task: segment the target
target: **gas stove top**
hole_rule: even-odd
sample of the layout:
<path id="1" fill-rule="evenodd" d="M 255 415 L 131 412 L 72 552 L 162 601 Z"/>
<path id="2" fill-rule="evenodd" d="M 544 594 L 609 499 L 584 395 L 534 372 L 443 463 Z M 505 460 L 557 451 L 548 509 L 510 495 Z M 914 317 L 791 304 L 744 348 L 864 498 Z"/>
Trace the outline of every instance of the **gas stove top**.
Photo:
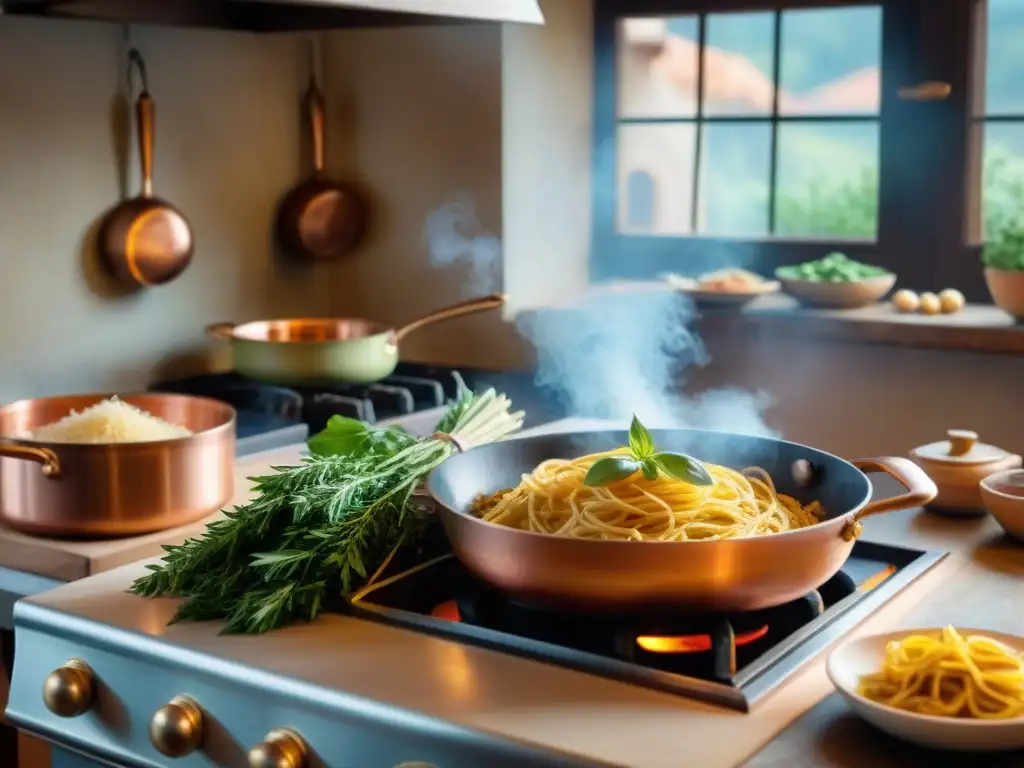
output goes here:
<path id="1" fill-rule="evenodd" d="M 292 387 L 284 387 L 246 378 L 234 372 L 206 374 L 178 380 L 159 382 L 151 386 L 151 390 L 206 396 L 226 402 L 235 407 L 237 414 L 237 451 L 240 456 L 304 441 L 308 436 L 322 430 L 331 416 L 340 415 L 371 423 L 405 423 L 411 416 L 423 413 L 432 416 L 450 400 L 455 397 L 463 380 L 459 372 L 451 369 L 405 363 L 399 365 L 394 374 L 378 382 L 364 385 L 333 383 Z"/>
<path id="2" fill-rule="evenodd" d="M 704 699 L 746 712 L 835 640 L 944 558 L 945 554 L 858 541 L 842 570 L 816 590 L 793 602 L 764 610 L 738 614 L 701 615 L 666 613 L 639 615 L 597 615 L 548 610 L 512 601 L 474 578 L 457 560 L 449 558 L 390 582 L 348 609 L 354 615 L 684 696 Z"/>

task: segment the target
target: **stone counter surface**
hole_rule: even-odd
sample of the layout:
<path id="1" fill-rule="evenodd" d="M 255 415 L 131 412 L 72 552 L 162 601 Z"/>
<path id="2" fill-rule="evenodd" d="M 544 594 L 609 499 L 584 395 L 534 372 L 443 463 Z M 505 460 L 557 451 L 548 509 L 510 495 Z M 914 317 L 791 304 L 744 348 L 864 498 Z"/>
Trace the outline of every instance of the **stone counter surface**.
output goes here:
<path id="1" fill-rule="evenodd" d="M 971 758 L 932 755 L 898 743 L 850 717 L 834 693 L 824 671 L 824 657 L 819 657 L 749 714 L 728 711 L 678 697 L 524 659 L 341 616 L 325 616 L 310 625 L 292 627 L 257 638 L 219 637 L 215 623 L 167 625 L 176 601 L 146 601 L 123 591 L 143 568 L 139 563 L 91 577 L 29 599 L 49 609 L 112 625 L 135 635 L 159 638 L 163 643 L 285 676 L 300 685 L 313 684 L 360 695 L 505 738 L 542 744 L 598 764 L 652 768 L 752 766 L 870 768 L 900 765 L 960 766 Z M 870 518 L 865 524 L 865 539 L 953 553 L 950 557 L 860 625 L 853 635 L 948 623 L 1024 635 L 1024 546 L 1005 537 L 992 519 L 957 520 L 940 518 L 917 509 Z M 36 700 L 39 682 L 28 668 L 12 688 L 12 706 L 46 717 Z M 986 766 L 1024 766 L 1024 755 L 985 757 Z M 897 484 L 884 476 L 874 478 L 877 497 L 899 493 Z M 296 460 L 300 446 L 264 456 L 270 465 Z M 594 425 L 583 422 L 561 422 L 543 431 L 587 428 Z M 247 474 L 260 474 L 250 463 Z M 21 689 L 25 701 L 14 701 Z"/>
<path id="2" fill-rule="evenodd" d="M 866 520 L 866 538 L 892 543 L 947 550 L 953 552 L 955 572 L 897 622 L 892 627 L 933 627 L 947 624 L 1024 635 L 1024 544 L 1005 535 L 993 518 L 955 519 L 938 517 L 925 512 L 912 511 Z M 824 766 L 839 768 L 904 768 L 911 765 L 926 765 L 930 768 L 957 768 L 976 763 L 991 768 L 1024 767 L 1024 753 L 976 756 L 929 752 L 885 735 L 851 714 L 838 694 L 832 693 L 782 732 L 744 766 L 748 768 L 806 768 Z"/>

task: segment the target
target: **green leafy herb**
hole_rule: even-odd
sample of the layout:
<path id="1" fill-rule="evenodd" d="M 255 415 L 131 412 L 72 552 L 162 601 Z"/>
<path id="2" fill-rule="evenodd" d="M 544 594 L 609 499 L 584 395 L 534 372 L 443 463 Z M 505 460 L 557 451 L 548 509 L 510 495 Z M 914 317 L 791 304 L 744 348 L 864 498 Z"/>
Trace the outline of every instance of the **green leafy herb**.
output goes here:
<path id="1" fill-rule="evenodd" d="M 432 437 L 418 439 L 397 428 L 376 428 L 349 419 L 332 418 L 323 432 L 309 439 L 310 456 L 297 466 L 274 467 L 274 473 L 255 479 L 257 495 L 247 504 L 225 512 L 224 517 L 208 525 L 203 535 L 165 548 L 164 560 L 135 582 L 130 591 L 146 597 L 171 596 L 185 598 L 172 621 L 223 619 L 225 633 L 260 633 L 297 621 L 311 621 L 321 610 L 324 599 L 332 594 L 348 595 L 366 583 L 398 546 L 414 543 L 429 512 L 413 495 L 423 478 L 456 450 L 449 440 Z M 470 447 L 502 439 L 521 427 L 523 413 L 509 413 L 509 399 L 490 390 L 478 396 L 464 390 L 446 411 L 436 429 Z"/>
<path id="2" fill-rule="evenodd" d="M 696 459 L 687 455 L 673 452 L 662 452 L 654 455 L 653 460 L 661 471 L 676 479 L 693 485 L 704 486 L 713 484 L 713 479 L 704 465 Z"/>
<path id="3" fill-rule="evenodd" d="M 592 486 L 603 486 L 624 479 L 634 474 L 641 469 L 642 463 L 625 455 L 601 458 L 590 467 L 585 478 L 585 485 Z"/>
<path id="4" fill-rule="evenodd" d="M 651 457 L 655 450 L 653 438 L 650 433 L 642 423 L 634 415 L 629 432 L 629 445 L 632 453 L 637 459 L 641 460 Z"/>
<path id="5" fill-rule="evenodd" d="M 629 432 L 629 455 L 607 456 L 596 461 L 587 472 L 583 484 L 591 487 L 607 485 L 628 478 L 640 470 L 647 480 L 654 481 L 660 472 L 668 476 L 693 485 L 705 486 L 713 484 L 713 479 L 705 467 L 699 460 L 681 453 L 658 451 L 649 430 L 634 416 Z"/>
<path id="6" fill-rule="evenodd" d="M 384 456 L 389 456 L 417 442 L 414 437 L 399 427 L 375 428 L 357 420 L 335 415 L 330 418 L 324 430 L 308 439 L 307 445 L 312 456 L 336 456 L 366 453 Z"/>
<path id="7" fill-rule="evenodd" d="M 982 259 L 984 266 L 1005 271 L 1024 271 L 1024 215 L 1019 213 L 1013 218 L 1007 218 L 994 223 L 990 234 L 982 249 Z"/>

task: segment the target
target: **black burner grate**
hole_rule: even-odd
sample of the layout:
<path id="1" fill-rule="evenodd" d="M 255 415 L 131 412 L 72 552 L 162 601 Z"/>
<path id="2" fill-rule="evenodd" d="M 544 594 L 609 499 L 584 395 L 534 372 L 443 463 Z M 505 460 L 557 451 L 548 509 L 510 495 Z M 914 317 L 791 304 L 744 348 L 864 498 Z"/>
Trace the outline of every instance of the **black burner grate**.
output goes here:
<path id="1" fill-rule="evenodd" d="M 678 694 L 711 700 L 740 710 L 747 709 L 945 556 L 941 554 L 859 541 L 843 569 L 815 591 L 793 602 L 760 611 L 729 615 L 697 615 L 682 612 L 641 615 L 602 615 L 548 610 L 512 601 L 477 580 L 453 557 L 386 585 L 347 610 L 366 618 Z"/>
<path id="2" fill-rule="evenodd" d="M 458 372 L 450 369 L 400 364 L 394 375 L 372 384 L 350 384 L 334 382 L 286 387 L 248 379 L 234 372 L 204 375 L 152 385 L 151 389 L 212 397 L 230 403 L 243 415 L 259 414 L 307 424 L 311 434 L 320 431 L 334 414 L 374 423 L 381 419 L 406 415 L 443 406 L 457 395 L 462 379 Z"/>

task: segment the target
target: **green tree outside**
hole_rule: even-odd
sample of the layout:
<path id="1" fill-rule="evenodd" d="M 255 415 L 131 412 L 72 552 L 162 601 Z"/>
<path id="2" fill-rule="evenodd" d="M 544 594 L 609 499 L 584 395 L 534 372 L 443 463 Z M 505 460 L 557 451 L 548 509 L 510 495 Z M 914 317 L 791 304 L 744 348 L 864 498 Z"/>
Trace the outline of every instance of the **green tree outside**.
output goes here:
<path id="1" fill-rule="evenodd" d="M 838 183 L 830 183 L 822 179 L 812 181 L 801 195 L 780 192 L 777 202 L 777 232 L 781 234 L 812 233 L 847 238 L 874 238 L 876 234 L 878 198 L 878 168 L 865 165 L 854 180 Z M 1024 269 L 1024 159 L 997 143 L 985 151 L 983 173 L 984 202 L 983 207 L 986 264 L 1005 269 Z"/>

